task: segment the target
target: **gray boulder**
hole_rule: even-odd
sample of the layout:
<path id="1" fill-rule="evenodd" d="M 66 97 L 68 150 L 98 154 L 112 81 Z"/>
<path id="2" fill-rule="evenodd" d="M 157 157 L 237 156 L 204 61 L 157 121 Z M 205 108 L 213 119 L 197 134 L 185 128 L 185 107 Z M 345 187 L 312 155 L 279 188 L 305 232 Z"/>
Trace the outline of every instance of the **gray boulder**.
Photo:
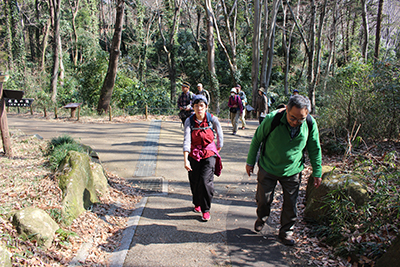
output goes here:
<path id="1" fill-rule="evenodd" d="M 325 203 L 323 201 L 324 197 L 334 190 L 338 189 L 352 199 L 356 205 L 361 206 L 368 200 L 367 186 L 357 175 L 349 174 L 343 174 L 339 170 L 329 166 L 323 166 L 322 182 L 319 188 L 314 187 L 312 178 L 308 180 L 306 192 L 306 207 L 304 212 L 305 218 L 315 220 L 321 223 L 328 211 L 328 207 L 324 207 Z"/>
<path id="2" fill-rule="evenodd" d="M 380 267 L 399 266 L 400 258 L 400 238 L 398 235 L 397 237 L 392 244 L 388 249 L 386 253 L 382 255 L 382 257 L 378 259 L 375 266 Z"/>
<path id="3" fill-rule="evenodd" d="M 12 267 L 11 260 L 11 254 L 6 248 L 4 245 L 0 245 L 0 266 L 8 267 Z"/>
<path id="4" fill-rule="evenodd" d="M 63 198 L 62 202 L 63 206 L 63 216 L 67 224 L 69 224 L 76 218 L 92 205 L 99 202 L 98 196 L 108 194 L 108 181 L 104 173 L 102 166 L 96 163 L 91 162 L 91 158 L 87 154 L 74 151 L 69 151 L 67 155 L 62 162 L 59 167 L 57 175 L 59 183 L 59 186 L 63 193 Z"/>
<path id="5" fill-rule="evenodd" d="M 14 212 L 12 223 L 17 230 L 18 233 L 25 236 L 37 241 L 38 244 L 47 248 L 51 245 L 55 231 L 59 229 L 58 224 L 44 211 L 38 208 L 29 207 L 18 211 Z"/>

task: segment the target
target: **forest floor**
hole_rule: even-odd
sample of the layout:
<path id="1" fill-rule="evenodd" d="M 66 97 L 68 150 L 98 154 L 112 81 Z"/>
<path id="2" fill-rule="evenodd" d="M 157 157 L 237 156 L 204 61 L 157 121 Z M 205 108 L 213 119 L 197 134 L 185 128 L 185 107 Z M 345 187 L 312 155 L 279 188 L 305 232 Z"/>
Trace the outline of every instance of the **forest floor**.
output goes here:
<path id="1" fill-rule="evenodd" d="M 107 259 L 112 251 L 117 248 L 122 236 L 122 232 L 126 225 L 129 213 L 135 209 L 135 204 L 139 202 L 142 197 L 139 190 L 115 174 L 107 172 L 111 186 L 110 197 L 100 199 L 103 203 L 94 205 L 93 209 L 84 213 L 69 226 L 61 226 L 61 230 L 57 232 L 55 239 L 50 249 L 42 249 L 33 241 L 21 239 L 7 216 L 10 211 L 33 205 L 48 211 L 56 220 L 60 214 L 59 212 L 61 205 L 61 193 L 53 173 L 46 166 L 47 160 L 45 156 L 47 142 L 21 132 L 15 132 L 11 135 L 13 147 L 13 158 L 0 157 L 0 243 L 7 244 L 7 248 L 13 255 L 12 260 L 13 266 L 65 266 L 72 260 L 83 243 L 92 242 L 92 247 L 83 266 L 106 266 Z M 333 248 L 327 245 L 311 234 L 310 227 L 303 219 L 306 181 L 303 181 L 300 190 L 298 205 L 299 218 L 295 231 L 297 243 L 296 248 L 284 250 L 284 253 L 289 253 L 291 258 L 300 258 L 310 266 L 373 266 L 374 262 L 365 257 L 355 264 L 348 263 L 352 260 L 332 256 Z M 127 116 L 114 118 L 111 122 L 106 119 L 98 118 L 81 117 L 79 123 L 124 123 L 145 120 L 144 116 Z M 324 164 L 338 167 L 342 164 L 340 158 L 324 157 Z M 178 120 L 177 116 L 165 117 L 150 117 L 149 119 Z M 279 212 L 274 212 L 272 220 L 279 221 Z M 273 203 L 277 206 L 281 205 L 282 198 L 277 198 Z M 72 120 L 69 118 L 61 118 L 53 121 L 63 122 Z M 120 208 L 110 209 L 117 202 Z M 310 168 L 306 168 L 305 172 L 310 172 Z M 39 113 L 36 117 L 43 118 Z M 385 152 L 377 151 L 381 155 Z"/>

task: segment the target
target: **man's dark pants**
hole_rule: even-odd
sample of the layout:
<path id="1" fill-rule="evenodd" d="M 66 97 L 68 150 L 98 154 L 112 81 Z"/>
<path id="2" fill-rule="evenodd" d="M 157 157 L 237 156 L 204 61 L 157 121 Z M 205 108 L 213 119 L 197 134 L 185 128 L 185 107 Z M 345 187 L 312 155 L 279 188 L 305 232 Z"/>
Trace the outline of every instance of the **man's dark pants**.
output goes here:
<path id="1" fill-rule="evenodd" d="M 262 219 L 265 217 L 270 215 L 271 204 L 274 197 L 274 191 L 278 180 L 283 188 L 283 204 L 281 216 L 281 227 L 279 231 L 279 235 L 285 237 L 293 232 L 293 227 L 295 223 L 297 215 L 297 209 L 296 205 L 301 179 L 301 172 L 295 175 L 286 177 L 279 177 L 268 173 L 260 167 L 258 172 L 257 179 L 258 180 L 256 197 L 257 205 L 257 214 L 258 218 Z"/>

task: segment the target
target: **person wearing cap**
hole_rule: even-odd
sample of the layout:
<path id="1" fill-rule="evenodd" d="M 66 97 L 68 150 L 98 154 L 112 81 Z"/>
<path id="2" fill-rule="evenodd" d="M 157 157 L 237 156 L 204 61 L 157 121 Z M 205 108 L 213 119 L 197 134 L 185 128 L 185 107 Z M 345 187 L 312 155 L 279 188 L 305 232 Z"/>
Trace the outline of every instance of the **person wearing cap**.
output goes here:
<path id="1" fill-rule="evenodd" d="M 210 95 L 208 91 L 204 89 L 202 84 L 200 83 L 198 83 L 197 86 L 197 90 L 196 95 L 202 95 L 206 97 L 208 103 L 208 107 L 210 104 Z"/>
<path id="2" fill-rule="evenodd" d="M 293 95 L 299 95 L 299 91 L 296 89 L 293 90 Z"/>
<path id="3" fill-rule="evenodd" d="M 228 103 L 228 107 L 230 108 L 230 118 L 233 128 L 233 135 L 236 135 L 238 128 L 238 124 L 239 118 L 243 111 L 243 107 L 242 102 L 240 98 L 237 94 L 237 92 L 236 88 L 232 88 L 230 92 L 231 95 L 230 95 Z"/>
<path id="4" fill-rule="evenodd" d="M 245 120 L 246 112 L 247 98 L 245 92 L 241 90 L 241 87 L 238 83 L 235 88 L 236 88 L 237 92 L 237 93 L 241 99 L 243 108 L 243 111 L 241 115 L 240 114 L 240 119 L 242 123 L 242 128 L 240 129 L 245 129 L 246 127 L 246 122 Z"/>
<path id="5" fill-rule="evenodd" d="M 184 139 L 183 143 L 184 167 L 188 172 L 193 204 L 194 204 L 194 212 L 198 213 L 202 213 L 202 220 L 206 221 L 210 220 L 210 214 L 211 204 L 214 193 L 214 174 L 218 176 L 221 174 L 222 166 L 221 159 L 219 153 L 223 145 L 223 132 L 218 118 L 207 112 L 208 102 L 205 96 L 201 95 L 195 95 L 193 101 L 194 114 L 189 117 L 185 122 L 184 127 Z M 217 143 L 214 142 L 214 134 L 213 130 L 215 130 L 217 137 Z"/>
<path id="6" fill-rule="evenodd" d="M 183 82 L 182 85 L 182 92 L 177 101 L 177 105 L 180 110 L 179 115 L 180 120 L 181 118 L 182 124 L 184 124 L 186 119 L 191 115 L 193 111 L 192 106 L 192 102 L 193 94 L 190 90 L 190 84 L 187 82 Z"/>
<path id="7" fill-rule="evenodd" d="M 262 87 L 260 87 L 258 91 L 258 96 L 257 94 L 255 109 L 257 116 L 259 120 L 259 124 L 261 124 L 265 117 L 268 113 L 268 99 L 265 93 L 265 89 Z"/>

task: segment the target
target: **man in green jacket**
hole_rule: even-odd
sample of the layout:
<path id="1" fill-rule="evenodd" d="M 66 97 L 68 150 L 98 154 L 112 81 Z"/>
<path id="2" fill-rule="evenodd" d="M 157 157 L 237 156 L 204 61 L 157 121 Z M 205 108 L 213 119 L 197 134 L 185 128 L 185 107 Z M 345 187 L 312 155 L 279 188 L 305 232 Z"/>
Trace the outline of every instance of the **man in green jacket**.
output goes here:
<path id="1" fill-rule="evenodd" d="M 279 231 L 279 239 L 286 245 L 294 245 L 295 243 L 292 237 L 293 229 L 296 220 L 297 214 L 296 204 L 301 180 L 301 173 L 304 168 L 303 150 L 307 149 L 310 160 L 313 170 L 314 185 L 317 189 L 321 183 L 321 176 L 322 172 L 321 161 L 321 151 L 318 128 L 316 122 L 311 116 L 309 117 L 310 123 L 304 123 L 311 109 L 309 98 L 299 95 L 291 97 L 285 109 L 275 111 L 267 115 L 254 134 L 247 157 L 246 172 L 250 176 L 253 171 L 259 149 L 262 142 L 265 142 L 258 161 L 259 167 L 257 178 L 257 191 L 256 195 L 257 207 L 257 219 L 254 226 L 255 231 L 261 231 L 267 218 L 270 214 L 270 210 L 274 195 L 274 190 L 278 180 L 283 188 L 283 205 L 281 215 L 281 227 Z M 273 118 L 281 111 L 282 116 L 275 128 L 271 132 Z"/>

